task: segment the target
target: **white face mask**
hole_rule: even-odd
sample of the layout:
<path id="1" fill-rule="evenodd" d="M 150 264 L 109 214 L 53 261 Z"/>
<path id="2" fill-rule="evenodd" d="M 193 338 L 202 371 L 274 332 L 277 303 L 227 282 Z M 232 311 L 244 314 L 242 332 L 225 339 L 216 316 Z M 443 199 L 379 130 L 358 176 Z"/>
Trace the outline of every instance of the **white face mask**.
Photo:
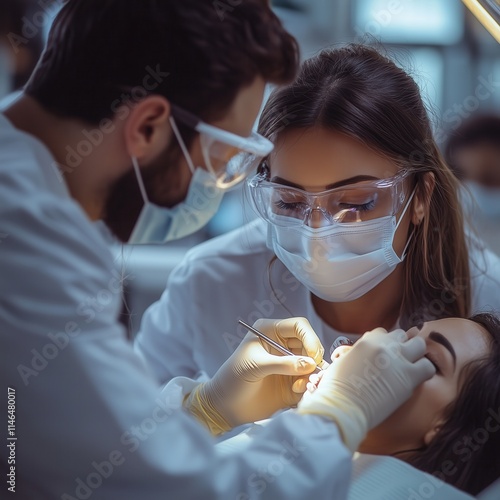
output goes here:
<path id="1" fill-rule="evenodd" d="M 132 158 L 133 165 L 136 173 L 142 196 L 144 200 L 144 204 L 128 243 L 134 244 L 163 243 L 185 237 L 204 227 L 217 211 L 223 196 L 223 190 L 217 187 L 212 175 L 205 170 L 199 167 L 195 169 L 190 183 L 188 193 L 185 200 L 172 208 L 161 207 L 150 202 L 144 186 L 138 163 L 136 158 Z"/>
<path id="2" fill-rule="evenodd" d="M 393 248 L 394 235 L 415 193 L 415 189 L 407 201 L 398 223 L 395 216 L 387 216 L 370 221 L 336 224 L 321 228 L 312 228 L 304 225 L 296 228 L 284 227 L 268 224 L 268 246 L 299 281 L 315 295 L 324 300 L 332 302 L 346 302 L 355 300 L 370 291 L 392 273 L 396 266 L 404 260 L 410 237 L 400 259 Z"/>
<path id="3" fill-rule="evenodd" d="M 484 217 L 495 218 L 500 217 L 500 188 L 487 187 L 472 181 L 469 181 L 465 183 L 473 197 L 474 201 Z M 472 212 L 474 212 L 474 206 L 472 206 Z"/>

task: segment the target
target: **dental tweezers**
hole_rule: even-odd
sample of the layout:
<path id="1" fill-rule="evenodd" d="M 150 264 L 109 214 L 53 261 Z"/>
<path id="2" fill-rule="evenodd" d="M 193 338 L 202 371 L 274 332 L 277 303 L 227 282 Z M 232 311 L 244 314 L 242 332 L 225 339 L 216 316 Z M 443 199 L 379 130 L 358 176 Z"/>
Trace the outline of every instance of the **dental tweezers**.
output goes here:
<path id="1" fill-rule="evenodd" d="M 263 333 L 241 320 L 237 321 L 247 329 L 254 334 L 274 348 L 282 353 L 282 354 L 291 356 L 295 356 L 297 355 L 290 351 L 280 344 L 268 337 Z M 318 373 L 324 370 L 317 365 L 315 370 L 311 373 Z"/>

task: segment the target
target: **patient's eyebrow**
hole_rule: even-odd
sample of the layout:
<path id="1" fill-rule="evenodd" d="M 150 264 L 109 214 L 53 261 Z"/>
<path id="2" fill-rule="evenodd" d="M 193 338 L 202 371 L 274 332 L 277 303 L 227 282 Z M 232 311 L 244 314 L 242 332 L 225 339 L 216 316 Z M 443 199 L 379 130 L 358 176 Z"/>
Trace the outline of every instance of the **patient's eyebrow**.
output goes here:
<path id="1" fill-rule="evenodd" d="M 454 349 L 452 345 L 446 337 L 440 333 L 435 331 L 433 331 L 429 333 L 429 338 L 434 341 L 442 345 L 449 351 L 452 356 L 454 364 L 454 371 L 456 367 L 456 354 Z"/>

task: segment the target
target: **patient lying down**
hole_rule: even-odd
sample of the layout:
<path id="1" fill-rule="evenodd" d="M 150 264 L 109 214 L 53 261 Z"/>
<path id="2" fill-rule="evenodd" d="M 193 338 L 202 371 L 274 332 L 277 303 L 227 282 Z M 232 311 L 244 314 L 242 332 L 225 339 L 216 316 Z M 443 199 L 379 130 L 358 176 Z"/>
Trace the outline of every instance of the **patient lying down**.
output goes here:
<path id="1" fill-rule="evenodd" d="M 469 319 L 452 318 L 430 321 L 411 329 L 426 340 L 427 356 L 436 368 L 436 374 L 417 388 L 410 399 L 381 424 L 369 432 L 357 451 L 367 454 L 394 456 L 421 470 L 435 475 L 444 481 L 472 495 L 479 493 L 500 476 L 500 320 L 491 314 L 478 314 Z M 336 357 L 346 355 L 351 347 L 344 346 L 335 350 L 332 357 L 333 363 Z M 317 376 L 312 376 L 313 382 L 317 381 Z"/>
<path id="2" fill-rule="evenodd" d="M 397 500 L 404 498 L 415 500 L 423 498 L 448 499 L 471 498 L 422 473 L 429 473 L 452 486 L 473 495 L 482 491 L 500 475 L 500 320 L 491 314 L 478 314 L 468 320 L 453 318 L 430 321 L 411 329 L 426 340 L 427 356 L 436 367 L 436 374 L 416 389 L 411 398 L 382 423 L 368 433 L 354 458 L 349 500 L 365 499 L 370 490 L 370 499 Z M 224 454 L 240 451 L 261 431 L 264 424 L 260 423 L 247 431 L 218 445 L 219 451 Z M 350 346 L 336 348 L 333 354 L 332 363 L 339 356 L 349 356 Z M 313 374 L 307 387 L 313 390 L 319 376 Z"/>

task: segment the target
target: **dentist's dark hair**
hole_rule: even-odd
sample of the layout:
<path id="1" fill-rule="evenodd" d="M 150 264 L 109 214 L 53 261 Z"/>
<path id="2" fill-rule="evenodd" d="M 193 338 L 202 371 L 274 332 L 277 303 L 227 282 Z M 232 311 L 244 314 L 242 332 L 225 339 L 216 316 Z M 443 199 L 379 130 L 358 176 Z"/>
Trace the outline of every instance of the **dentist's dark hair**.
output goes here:
<path id="1" fill-rule="evenodd" d="M 500 319 L 493 314 L 481 313 L 469 318 L 489 333 L 488 343 L 490 350 L 485 357 L 473 361 L 462 369 L 459 382 L 460 390 L 457 398 L 445 409 L 444 422 L 435 436 L 426 448 L 405 460 L 422 471 L 427 472 L 472 495 L 476 495 L 500 477 L 500 390 Z"/>
<path id="2" fill-rule="evenodd" d="M 26 92 L 51 112 L 62 117 L 76 118 L 91 124 L 97 124 L 105 118 L 112 118 L 127 93 L 138 100 L 148 94 L 159 94 L 206 120 L 222 117 L 240 90 L 260 76 L 266 81 L 278 84 L 288 82 L 294 77 L 298 67 L 298 47 L 294 38 L 287 33 L 266 0 L 246 0 L 234 6 L 203 0 L 67 0 L 53 23 L 46 48 L 26 88 Z"/>
<path id="3" fill-rule="evenodd" d="M 46 48 L 25 90 L 26 94 L 32 97 L 48 111 L 59 117 L 79 120 L 94 127 L 105 128 L 108 119 L 125 120 L 129 113 L 128 105 L 138 102 L 150 95 L 161 95 L 172 103 L 193 113 L 205 121 L 215 121 L 225 116 L 239 92 L 260 77 L 267 82 L 281 84 L 293 80 L 299 65 L 298 43 L 284 28 L 266 0 L 245 0 L 241 2 L 214 2 L 207 0 L 66 0 L 53 23 Z M 143 205 L 134 172 L 130 171 L 119 180 L 108 197 L 102 218 L 121 241 L 127 241 Z M 179 166 L 180 149 L 177 140 L 172 140 L 166 149 L 157 170 L 149 170 L 142 176 L 146 182 L 160 173 L 164 176 Z M 177 123 L 184 141 L 189 149 L 197 133 L 188 127 Z M 151 201 L 155 202 L 155 189 L 162 190 L 158 184 L 150 191 Z"/>
<path id="4" fill-rule="evenodd" d="M 433 138 L 431 124 L 417 84 L 409 75 L 392 61 L 371 47 L 358 44 L 351 44 L 341 48 L 324 50 L 304 63 L 295 82 L 274 91 L 264 109 L 259 126 L 260 133 L 274 141 L 291 130 L 322 127 L 343 133 L 357 139 L 394 162 L 402 170 L 411 171 L 413 186 L 407 186 L 408 192 L 416 185 L 416 193 L 413 201 L 422 200 L 426 209 L 425 218 L 417 225 L 410 224 L 408 237 L 413 233 L 403 265 L 405 270 L 405 284 L 401 291 L 400 324 L 404 329 L 427 320 L 450 316 L 467 317 L 471 306 L 471 294 L 468 250 L 465 239 L 463 217 L 458 197 L 458 182 L 443 158 Z"/>

